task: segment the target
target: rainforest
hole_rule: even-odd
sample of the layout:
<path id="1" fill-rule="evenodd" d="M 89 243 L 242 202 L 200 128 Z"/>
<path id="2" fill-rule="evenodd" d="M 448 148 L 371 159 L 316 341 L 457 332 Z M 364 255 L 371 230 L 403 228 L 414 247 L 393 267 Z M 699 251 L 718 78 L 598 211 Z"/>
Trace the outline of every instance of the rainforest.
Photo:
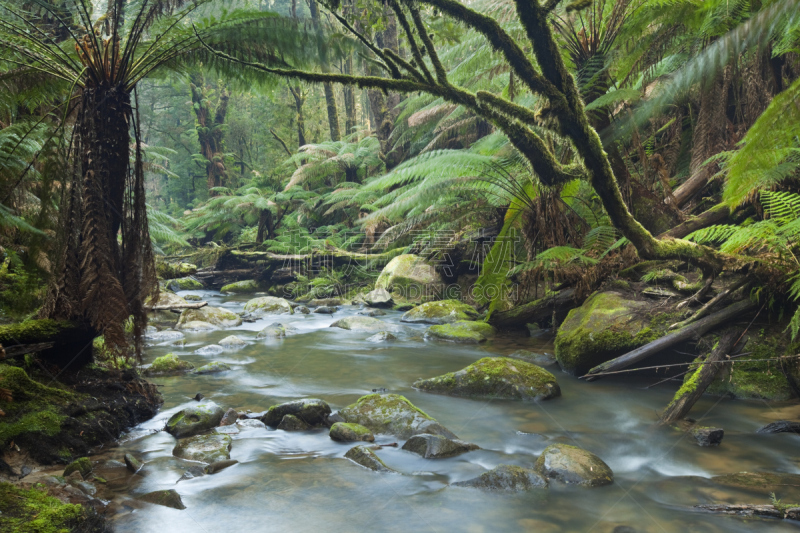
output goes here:
<path id="1" fill-rule="evenodd" d="M 800 96 L 800 0 L 0 0 L 0 530 L 7 533 L 260 531 L 581 532 L 632 533 L 794 531 L 800 524 Z"/>

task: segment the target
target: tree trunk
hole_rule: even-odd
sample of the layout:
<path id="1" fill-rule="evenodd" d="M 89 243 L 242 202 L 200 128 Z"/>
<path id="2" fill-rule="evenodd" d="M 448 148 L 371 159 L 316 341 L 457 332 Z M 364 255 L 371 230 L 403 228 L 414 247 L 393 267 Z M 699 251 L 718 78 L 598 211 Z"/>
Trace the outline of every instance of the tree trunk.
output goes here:
<path id="1" fill-rule="evenodd" d="M 391 92 L 387 93 L 375 89 L 367 91 L 372 123 L 372 129 L 381 144 L 381 152 L 388 157 L 391 147 L 389 141 L 394 128 L 394 124 L 399 112 L 396 107 L 401 101 L 399 94 Z M 384 11 L 385 29 L 376 34 L 376 42 L 379 48 L 387 48 L 399 54 L 399 46 L 396 17 L 393 11 L 387 7 Z M 381 74 L 381 69 L 369 62 L 368 75 L 376 76 Z M 388 169 L 394 166 L 400 161 L 400 156 L 393 156 L 386 161 Z"/>
<path id="2" fill-rule="evenodd" d="M 219 95 L 216 107 L 212 111 L 209 99 L 210 88 L 206 86 L 203 75 L 195 72 L 191 77 L 191 90 L 193 106 L 197 122 L 196 126 L 201 155 L 205 158 L 207 184 L 210 196 L 217 195 L 211 189 L 228 185 L 228 176 L 224 161 L 224 127 L 230 95 L 229 91 L 223 87 L 219 89 Z"/>
<path id="3" fill-rule="evenodd" d="M 345 136 L 352 134 L 357 124 L 356 113 L 356 103 L 355 94 L 356 88 L 350 84 L 343 87 L 344 102 L 346 117 Z M 350 55 L 345 62 L 344 68 L 345 74 L 351 75 L 354 74 L 354 64 L 352 55 Z"/>
<path id="4" fill-rule="evenodd" d="M 327 112 L 330 132 L 331 141 L 337 141 L 341 140 L 341 135 L 337 108 L 334 89 L 332 83 L 324 81 L 323 86 L 325 95 Z M 330 67 L 325 46 L 322 40 L 321 27 L 319 9 L 316 0 L 310 0 L 309 4 L 312 20 L 318 33 L 318 47 L 320 55 L 321 69 L 323 73 L 330 73 Z"/>
<path id="5" fill-rule="evenodd" d="M 290 84 L 289 88 L 295 101 L 298 142 L 298 147 L 301 147 L 307 144 L 305 136 L 305 126 L 303 108 L 306 96 L 302 91 L 302 86 L 298 83 L 296 87 Z"/>

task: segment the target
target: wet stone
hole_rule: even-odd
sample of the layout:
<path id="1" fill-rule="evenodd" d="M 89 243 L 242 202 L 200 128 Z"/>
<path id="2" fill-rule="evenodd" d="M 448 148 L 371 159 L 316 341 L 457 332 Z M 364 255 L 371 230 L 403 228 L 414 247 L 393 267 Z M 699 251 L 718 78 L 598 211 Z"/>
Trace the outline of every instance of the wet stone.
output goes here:
<path id="1" fill-rule="evenodd" d="M 238 464 L 238 460 L 231 460 L 227 460 L 217 461 L 206 466 L 203 470 L 205 474 L 212 475 L 217 473 L 233 465 Z"/>
<path id="2" fill-rule="evenodd" d="M 453 457 L 473 450 L 480 449 L 477 445 L 457 439 L 449 439 L 440 435 L 421 434 L 410 437 L 402 447 L 403 450 L 406 450 L 426 458 L 442 458 Z"/>
<path id="3" fill-rule="evenodd" d="M 222 418 L 220 422 L 220 426 L 227 426 L 232 425 L 236 423 L 238 419 L 238 413 L 234 408 L 229 408 L 225 413 Z"/>
<path id="4" fill-rule="evenodd" d="M 509 465 L 500 465 L 495 468 L 482 474 L 476 478 L 464 481 L 452 483 L 452 486 L 477 488 L 485 490 L 500 491 L 522 491 L 534 489 L 542 489 L 547 488 L 548 484 L 547 480 L 541 475 L 535 471 L 517 466 Z"/>
<path id="5" fill-rule="evenodd" d="M 378 343 L 390 341 L 397 340 L 397 337 L 391 333 L 383 331 L 371 336 L 366 339 L 367 342 Z"/>
<path id="6" fill-rule="evenodd" d="M 165 430 L 177 438 L 181 438 L 188 437 L 218 426 L 224 414 L 223 408 L 212 402 L 206 402 L 194 406 L 188 407 L 174 414 L 168 421 Z"/>
<path id="7" fill-rule="evenodd" d="M 556 444 L 548 447 L 544 450 L 536 462 L 534 469 L 550 480 L 555 480 L 568 484 L 574 484 L 591 487 L 597 487 L 613 483 L 613 473 L 606 463 L 595 454 L 574 446 L 563 444 Z"/>
<path id="8" fill-rule="evenodd" d="M 324 425 L 328 415 L 332 413 L 329 405 L 321 399 L 302 399 L 288 402 L 270 407 L 260 420 L 268 426 L 273 427 L 277 427 L 286 415 L 293 415 L 310 426 L 317 426 Z"/>
<path id="9" fill-rule="evenodd" d="M 221 354 L 224 350 L 221 345 L 211 344 L 213 345 L 208 345 L 197 349 L 194 353 L 205 356 L 212 355 L 216 355 Z"/>
<path id="10" fill-rule="evenodd" d="M 143 465 L 137 458 L 130 454 L 124 454 L 124 460 L 125 466 L 130 472 L 136 473 L 140 471 Z"/>
<path id="11" fill-rule="evenodd" d="M 92 463 L 88 457 L 83 457 L 72 462 L 65 468 L 62 475 L 66 478 L 70 476 L 72 473 L 77 472 L 83 480 L 86 478 L 92 473 Z"/>
<path id="12" fill-rule="evenodd" d="M 721 428 L 699 427 L 690 430 L 691 435 L 695 438 L 696 443 L 700 446 L 704 447 L 717 446 L 721 443 L 724 435 L 724 430 Z"/>
<path id="13" fill-rule="evenodd" d="M 288 414 L 283 417 L 281 421 L 277 427 L 278 430 L 289 431 L 304 431 L 310 429 L 311 426 L 301 419 L 291 414 Z"/>
<path id="14" fill-rule="evenodd" d="M 320 306 L 316 308 L 315 308 L 313 312 L 319 314 L 333 314 L 339 310 L 339 308 L 335 306 Z"/>
<path id="15" fill-rule="evenodd" d="M 349 459 L 359 465 L 377 472 L 395 472 L 394 470 L 385 465 L 381 459 L 376 455 L 372 448 L 364 445 L 352 447 L 345 455 L 345 458 Z"/>
<path id="16" fill-rule="evenodd" d="M 235 335 L 231 335 L 224 338 L 219 341 L 218 345 L 224 348 L 233 348 L 245 346 L 247 343 L 239 337 Z"/>
<path id="17" fill-rule="evenodd" d="M 207 374 L 218 373 L 228 371 L 232 369 L 228 364 L 216 361 L 210 363 L 206 364 L 195 370 L 194 374 Z"/>
<path id="18" fill-rule="evenodd" d="M 343 442 L 353 442 L 357 441 L 374 442 L 375 438 L 371 431 L 365 427 L 358 424 L 341 422 L 337 422 L 332 425 L 329 434 L 330 438 L 336 441 Z"/>
<path id="19" fill-rule="evenodd" d="M 232 443 L 231 436 L 215 433 L 206 435 L 198 435 L 184 439 L 179 440 L 173 450 L 173 455 L 180 458 L 207 463 L 230 459 L 230 451 Z"/>
<path id="20" fill-rule="evenodd" d="M 181 499 L 180 495 L 173 489 L 161 490 L 152 492 L 142 495 L 137 498 L 142 501 L 175 509 L 182 510 L 186 508 Z"/>
<path id="21" fill-rule="evenodd" d="M 296 312 L 306 315 L 311 313 L 310 309 L 304 305 L 299 305 L 293 310 Z"/>

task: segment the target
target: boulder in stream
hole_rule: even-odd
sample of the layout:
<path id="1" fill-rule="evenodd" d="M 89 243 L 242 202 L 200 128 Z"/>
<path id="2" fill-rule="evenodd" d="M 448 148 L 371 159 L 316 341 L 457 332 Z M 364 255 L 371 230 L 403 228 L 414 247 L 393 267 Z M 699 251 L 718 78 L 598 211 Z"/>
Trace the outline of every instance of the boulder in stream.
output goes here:
<path id="1" fill-rule="evenodd" d="M 405 332 L 407 328 L 389 323 L 372 317 L 358 315 L 342 318 L 332 323 L 330 327 L 335 328 L 339 328 L 352 331 L 367 332 L 376 332 L 385 331 L 395 333 L 401 333 Z"/>
<path id="2" fill-rule="evenodd" d="M 239 418 L 238 412 L 234 408 L 229 408 L 225 413 L 222 418 L 220 422 L 220 426 L 228 426 L 236 424 Z"/>
<path id="3" fill-rule="evenodd" d="M 213 402 L 209 401 L 185 408 L 171 416 L 166 425 L 165 430 L 178 439 L 198 434 L 218 426 L 224 414 L 223 409 Z"/>
<path id="4" fill-rule="evenodd" d="M 277 427 L 286 415 L 293 415 L 307 424 L 311 427 L 325 425 L 328 416 L 331 412 L 330 406 L 324 401 L 320 399 L 302 399 L 288 402 L 270 407 L 265 414 L 261 417 L 261 421 L 268 426 L 273 427 Z"/>
<path id="5" fill-rule="evenodd" d="M 391 307 L 394 303 L 390 292 L 382 288 L 378 288 L 366 294 L 363 299 L 367 306 L 379 308 L 380 307 Z"/>
<path id="6" fill-rule="evenodd" d="M 543 353 L 534 352 L 526 350 L 518 350 L 506 356 L 513 359 L 518 359 L 541 367 L 553 365 L 557 364 L 556 357 L 552 354 L 547 352 Z"/>
<path id="7" fill-rule="evenodd" d="M 239 337 L 235 335 L 231 335 L 222 339 L 217 343 L 224 348 L 235 348 L 245 346 L 247 343 Z"/>
<path id="8" fill-rule="evenodd" d="M 265 296 L 252 299 L 247 302 L 244 307 L 244 311 L 255 317 L 260 317 L 268 315 L 287 314 L 293 314 L 293 310 L 291 305 L 286 299 L 272 296 Z"/>
<path id="9" fill-rule="evenodd" d="M 360 424 L 376 434 L 391 434 L 403 439 L 407 439 L 414 435 L 426 433 L 440 435 L 453 439 L 458 437 L 433 418 L 416 407 L 405 397 L 395 394 L 375 394 L 362 396 L 357 402 L 342 409 L 338 412 L 338 416 L 344 422 Z"/>
<path id="10" fill-rule="evenodd" d="M 87 457 L 82 457 L 72 462 L 66 466 L 62 474 L 63 477 L 69 477 L 73 472 L 77 472 L 82 479 L 87 479 L 92 472 L 93 468 L 91 460 Z"/>
<path id="11" fill-rule="evenodd" d="M 283 338 L 298 331 L 294 327 L 276 322 L 262 329 L 257 335 L 257 339 L 276 339 Z"/>
<path id="12" fill-rule="evenodd" d="M 137 499 L 148 503 L 164 506 L 175 509 L 182 510 L 186 509 L 179 494 L 173 489 L 169 489 L 167 490 L 159 490 L 138 496 Z"/>
<path id="13" fill-rule="evenodd" d="M 229 460 L 232 441 L 231 437 L 226 434 L 213 433 L 209 434 L 197 435 L 179 440 L 173 450 L 173 456 L 189 460 L 202 462 L 210 464 L 218 461 Z"/>
<path id="14" fill-rule="evenodd" d="M 474 450 L 479 449 L 480 446 L 457 439 L 450 439 L 440 435 L 422 434 L 411 436 L 401 448 L 426 458 L 442 458 L 453 457 Z"/>
<path id="15" fill-rule="evenodd" d="M 239 460 L 232 460 L 228 459 L 214 462 L 204 467 L 203 472 L 204 474 L 211 475 L 215 474 L 233 465 L 238 464 Z"/>
<path id="16" fill-rule="evenodd" d="M 690 430 L 690 433 L 694 438 L 697 444 L 703 447 L 718 446 L 721 442 L 724 435 L 724 431 L 722 428 L 706 427 L 695 427 Z"/>
<path id="17" fill-rule="evenodd" d="M 424 303 L 408 311 L 401 317 L 401 321 L 409 323 L 442 324 L 448 324 L 460 321 L 473 321 L 479 317 L 478 312 L 474 310 L 471 306 L 458 300 L 451 299 Z"/>
<path id="18" fill-rule="evenodd" d="M 185 323 L 181 325 L 181 330 L 194 331 L 212 331 L 218 329 L 218 327 L 208 322 L 196 320 L 185 322 Z"/>
<path id="19" fill-rule="evenodd" d="M 180 340 L 185 338 L 185 336 L 182 332 L 173 330 L 163 330 L 149 333 L 145 336 L 146 340 L 153 343 L 164 342 Z"/>
<path id="20" fill-rule="evenodd" d="M 286 414 L 281 420 L 277 427 L 278 430 L 289 431 L 305 431 L 311 429 L 311 426 L 303 420 L 291 414 Z"/>
<path id="21" fill-rule="evenodd" d="M 182 312 L 176 327 L 178 329 L 190 329 L 189 324 L 193 322 L 204 322 L 221 328 L 236 327 L 242 324 L 242 319 L 237 314 L 222 308 L 207 306 L 197 309 L 186 309 Z"/>
<path id="22" fill-rule="evenodd" d="M 304 305 L 300 305 L 294 308 L 294 312 L 296 312 L 302 314 L 307 315 L 311 313 L 310 309 L 306 306 Z"/>
<path id="23" fill-rule="evenodd" d="M 220 292 L 224 293 L 241 294 L 250 294 L 255 293 L 262 289 L 258 282 L 254 280 L 243 280 L 224 285 L 220 288 Z"/>
<path id="24" fill-rule="evenodd" d="M 443 280 L 436 270 L 435 265 L 419 256 L 412 254 L 403 254 L 394 258 L 384 267 L 375 283 L 375 289 L 384 289 L 393 295 L 394 300 L 418 302 L 433 298 L 441 294 L 444 288 Z"/>
<path id="25" fill-rule="evenodd" d="M 196 369 L 194 373 L 202 375 L 205 374 L 219 373 L 231 370 L 231 368 L 228 364 L 221 362 L 217 361 L 213 361 Z"/>
<path id="26" fill-rule="evenodd" d="M 755 471 L 757 472 L 743 472 L 721 475 L 712 477 L 711 481 L 718 485 L 737 488 L 760 493 L 766 495 L 773 493 L 779 494 L 784 493 L 788 487 L 794 488 L 800 487 L 800 474 L 796 474 L 776 472 Z M 795 489 L 795 493 L 799 492 Z"/>
<path id="27" fill-rule="evenodd" d="M 380 309 L 370 309 L 366 310 L 360 311 L 357 313 L 360 315 L 371 317 L 385 316 L 386 312 Z"/>
<path id="28" fill-rule="evenodd" d="M 221 354 L 224 350 L 221 345 L 214 344 L 210 344 L 212 345 L 207 345 L 200 348 L 196 349 L 194 353 L 205 356 L 209 356 Z"/>
<path id="29" fill-rule="evenodd" d="M 428 379 L 415 381 L 413 387 L 428 392 L 473 398 L 517 399 L 530 400 L 545 400 L 560 396 L 560 388 L 553 374 L 535 365 L 518 360 L 502 357 L 486 357 L 459 371 Z"/>
<path id="30" fill-rule="evenodd" d="M 396 471 L 388 467 L 375 453 L 372 447 L 364 445 L 360 445 L 352 448 L 345 454 L 345 458 L 349 459 L 359 465 L 377 472 L 396 472 Z"/>
<path id="31" fill-rule="evenodd" d="M 308 301 L 308 307 L 336 307 L 342 305 L 344 302 L 339 298 L 315 298 Z"/>
<path id="32" fill-rule="evenodd" d="M 479 488 L 479 489 L 495 491 L 524 491 L 539 488 L 543 489 L 548 487 L 547 479 L 535 471 L 521 467 L 512 465 L 500 465 L 495 468 L 482 474 L 476 478 L 450 484 L 453 486 Z"/>
<path id="33" fill-rule="evenodd" d="M 429 340 L 438 340 L 468 344 L 477 344 L 485 341 L 489 338 L 494 337 L 496 332 L 494 327 L 484 322 L 476 321 L 458 321 L 451 324 L 444 324 L 431 326 L 425 333 L 425 338 Z"/>
<path id="34" fill-rule="evenodd" d="M 131 454 L 124 454 L 124 463 L 126 468 L 131 472 L 136 473 L 140 471 L 143 467 L 143 463 Z"/>
<path id="35" fill-rule="evenodd" d="M 157 358 L 144 371 L 145 376 L 165 376 L 182 374 L 194 369 L 194 364 L 183 360 L 173 353 L 169 353 L 165 355 Z"/>
<path id="36" fill-rule="evenodd" d="M 388 341 L 397 340 L 397 337 L 391 333 L 385 331 L 381 331 L 371 336 L 366 339 L 367 342 L 376 343 L 384 342 Z"/>
<path id="37" fill-rule="evenodd" d="M 330 438 L 336 441 L 343 442 L 354 442 L 359 441 L 374 442 L 375 438 L 371 431 L 365 427 L 355 423 L 337 422 L 332 425 L 329 434 Z"/>
<path id="38" fill-rule="evenodd" d="M 339 310 L 339 308 L 335 306 L 320 306 L 315 308 L 313 312 L 317 314 L 328 314 L 332 315 L 333 314 Z"/>
<path id="39" fill-rule="evenodd" d="M 191 276 L 186 276 L 188 277 L 177 278 L 165 281 L 164 283 L 167 288 L 172 291 L 189 290 L 200 290 L 204 288 L 203 284 L 199 281 Z"/>
<path id="40" fill-rule="evenodd" d="M 613 483 L 613 472 L 604 461 L 594 454 L 586 450 L 568 444 L 555 444 L 545 448 L 535 464 L 534 469 L 549 480 L 555 480 L 568 484 L 575 484 L 590 487 L 597 487 Z"/>

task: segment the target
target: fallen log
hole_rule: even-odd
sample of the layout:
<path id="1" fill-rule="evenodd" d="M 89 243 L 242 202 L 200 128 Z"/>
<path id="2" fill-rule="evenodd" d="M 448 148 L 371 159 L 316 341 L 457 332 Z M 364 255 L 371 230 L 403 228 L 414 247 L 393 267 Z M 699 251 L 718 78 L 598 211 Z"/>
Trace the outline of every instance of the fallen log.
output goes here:
<path id="1" fill-rule="evenodd" d="M 661 423 L 670 424 L 683 419 L 714 380 L 722 366 L 717 363 L 725 360 L 741 337 L 741 329 L 735 328 L 725 332 L 720 339 L 716 347 L 685 382 L 676 394 L 661 416 Z"/>
<path id="2" fill-rule="evenodd" d="M 770 423 L 759 429 L 756 433 L 761 434 L 790 433 L 800 434 L 800 422 L 794 421 L 782 420 L 776 422 Z"/>
<path id="3" fill-rule="evenodd" d="M 530 322 L 539 324 L 550 322 L 555 317 L 556 322 L 562 320 L 572 308 L 580 307 L 584 300 L 575 300 L 575 289 L 569 288 L 552 295 L 503 311 L 496 311 L 489 317 L 489 323 L 498 328 L 502 329 L 506 328 L 523 327 Z"/>
<path id="4" fill-rule="evenodd" d="M 144 307 L 148 311 L 159 311 L 179 309 L 198 309 L 207 306 L 209 302 L 203 301 L 199 302 L 188 302 L 184 304 L 171 304 L 148 306 Z"/>
<path id="5" fill-rule="evenodd" d="M 582 379 L 590 381 L 598 378 L 602 374 L 626 368 L 636 363 L 679 343 L 690 340 L 696 340 L 713 328 L 743 313 L 756 307 L 756 303 L 747 299 L 735 303 L 719 311 L 623 355 L 592 368 Z"/>
<path id="6" fill-rule="evenodd" d="M 685 237 L 695 231 L 721 222 L 727 218 L 731 213 L 730 208 L 725 204 L 719 204 L 712 207 L 699 215 L 692 217 L 671 229 L 659 235 L 659 238 L 670 237 L 679 239 Z"/>
<path id="7" fill-rule="evenodd" d="M 796 520 L 800 519 L 800 507 L 789 505 L 763 505 L 741 504 L 705 504 L 695 506 L 693 508 L 709 512 L 748 517 L 759 517 Z"/>

